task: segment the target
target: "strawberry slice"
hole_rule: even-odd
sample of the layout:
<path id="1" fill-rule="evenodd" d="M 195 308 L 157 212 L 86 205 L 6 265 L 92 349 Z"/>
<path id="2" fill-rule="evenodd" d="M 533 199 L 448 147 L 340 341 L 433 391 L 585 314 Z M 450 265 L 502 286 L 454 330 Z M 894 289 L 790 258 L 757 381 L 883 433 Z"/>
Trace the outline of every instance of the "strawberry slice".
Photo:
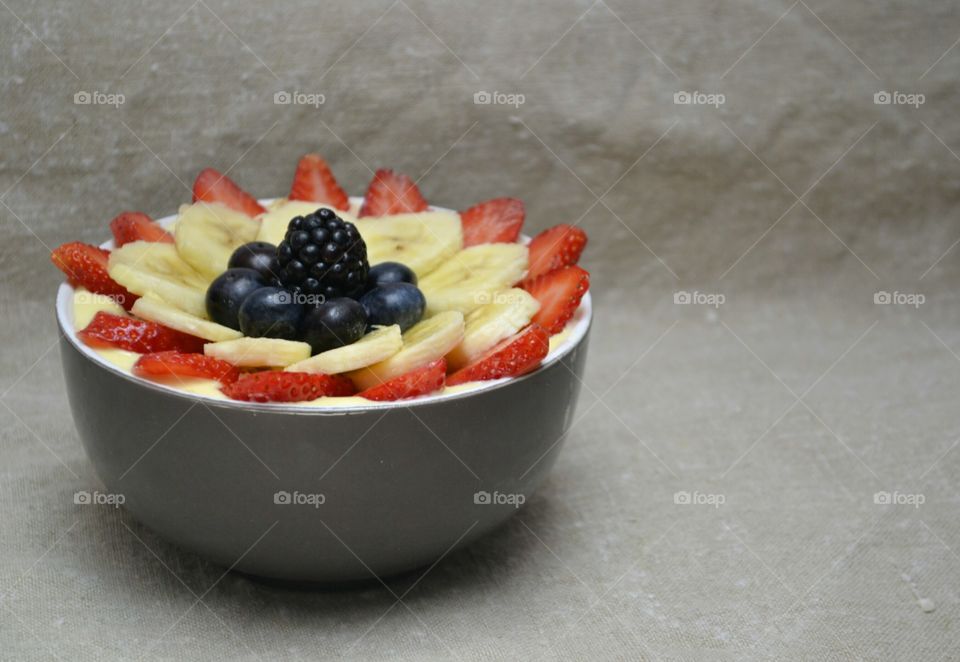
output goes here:
<path id="1" fill-rule="evenodd" d="M 582 229 L 564 224 L 560 224 L 545 230 L 532 239 L 528 247 L 529 251 L 529 264 L 527 280 L 531 280 L 537 277 L 566 266 L 576 264 L 587 242 L 587 235 Z"/>
<path id="2" fill-rule="evenodd" d="M 360 397 L 377 401 L 392 401 L 424 395 L 440 389 L 444 384 L 447 366 L 445 358 L 440 358 L 426 365 L 388 380 L 380 385 L 371 387 L 359 393 Z"/>
<path id="3" fill-rule="evenodd" d="M 212 203 L 220 203 L 252 217 L 266 211 L 264 207 L 260 205 L 254 197 L 242 189 L 229 178 L 212 168 L 208 168 L 201 171 L 195 180 L 193 187 L 193 202 L 202 201 Z"/>
<path id="4" fill-rule="evenodd" d="M 328 164 L 320 155 L 312 153 L 304 155 L 299 161 L 289 196 L 289 200 L 298 200 L 324 203 L 341 210 L 348 210 L 350 206 L 348 196 L 336 181 Z"/>
<path id="5" fill-rule="evenodd" d="M 100 310 L 87 327 L 76 333 L 84 342 L 93 347 L 115 347 L 140 353 L 148 353 L 172 351 L 189 352 L 202 352 L 205 340 L 183 333 L 154 322 L 116 315 Z"/>
<path id="6" fill-rule="evenodd" d="M 531 322 L 541 325 L 551 335 L 561 331 L 574 314 L 583 296 L 589 288 L 589 273 L 578 266 L 574 265 L 552 271 L 531 281 L 524 281 L 521 286 L 539 301 L 541 307 Z"/>
<path id="7" fill-rule="evenodd" d="M 129 311 L 138 297 L 114 281 L 109 275 L 107 270 L 109 251 L 98 247 L 80 242 L 68 242 L 51 251 L 51 262 L 65 274 L 72 285 L 84 287 L 94 293 L 111 297 Z"/>
<path id="8" fill-rule="evenodd" d="M 411 212 L 417 212 L 426 210 L 428 206 L 420 191 L 412 179 L 405 175 L 396 173 L 387 169 L 381 169 L 376 171 L 375 175 L 368 188 L 360 212 L 360 216 L 379 216 Z"/>
<path id="9" fill-rule="evenodd" d="M 348 396 L 355 392 L 352 382 L 344 376 L 277 371 L 265 371 L 245 375 L 235 382 L 222 388 L 223 393 L 232 399 L 256 402 L 295 402 L 312 400 L 324 396 Z"/>
<path id="10" fill-rule="evenodd" d="M 472 381 L 478 381 L 520 376 L 531 371 L 537 367 L 549 351 L 549 334 L 545 329 L 534 323 L 512 336 L 502 341 L 473 363 L 451 374 L 446 381 L 447 385 L 454 385 Z"/>
<path id="11" fill-rule="evenodd" d="M 145 213 L 134 211 L 127 211 L 121 213 L 111 221 L 110 227 L 113 234 L 116 247 L 120 247 L 128 243 L 139 241 L 174 243 L 174 237 L 155 222 Z"/>
<path id="12" fill-rule="evenodd" d="M 183 353 L 175 351 L 165 351 L 145 354 L 139 358 L 133 367 L 133 373 L 140 376 L 149 378 L 166 377 L 193 377 L 210 379 L 219 381 L 224 384 L 229 384 L 236 381 L 240 374 L 237 367 L 223 360 L 199 353 Z"/>
<path id="13" fill-rule="evenodd" d="M 522 201 L 512 198 L 497 198 L 476 205 L 460 213 L 463 231 L 463 243 L 464 247 L 487 243 L 514 243 L 518 237 L 525 218 L 525 208 Z"/>

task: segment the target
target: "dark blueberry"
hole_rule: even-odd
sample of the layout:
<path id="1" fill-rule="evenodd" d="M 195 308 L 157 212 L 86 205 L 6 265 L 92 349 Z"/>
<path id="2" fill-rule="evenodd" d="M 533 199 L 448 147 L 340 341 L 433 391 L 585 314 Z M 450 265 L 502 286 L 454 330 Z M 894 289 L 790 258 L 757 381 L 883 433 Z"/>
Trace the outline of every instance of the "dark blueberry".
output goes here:
<path id="1" fill-rule="evenodd" d="M 367 314 L 369 325 L 386 325 L 400 324 L 401 331 L 405 331 L 421 320 L 423 315 L 426 303 L 424 295 L 417 287 L 409 283 L 388 283 L 371 290 L 361 297 L 360 302 Z"/>
<path id="2" fill-rule="evenodd" d="M 211 319 L 219 324 L 235 329 L 240 330 L 239 313 L 241 305 L 248 295 L 256 290 L 267 286 L 267 281 L 257 270 L 246 268 L 232 268 L 224 272 L 211 283 L 206 292 L 206 309 Z"/>
<path id="3" fill-rule="evenodd" d="M 402 282 L 417 285 L 417 276 L 410 268 L 403 264 L 396 262 L 382 262 L 370 267 L 366 285 L 368 290 L 389 283 L 395 283 Z"/>
<path id="4" fill-rule="evenodd" d="M 308 309 L 302 321 L 300 339 L 310 344 L 314 354 L 353 343 L 364 335 L 367 325 L 367 319 L 364 309 L 357 301 L 347 298 L 333 298 L 320 305 Z"/>
<path id="5" fill-rule="evenodd" d="M 247 296 L 240 308 L 239 315 L 240 329 L 244 335 L 252 337 L 267 337 L 294 340 L 298 338 L 298 329 L 304 313 L 304 305 L 296 300 L 293 293 L 287 289 L 275 287 L 265 287 L 255 291 Z"/>
<path id="6" fill-rule="evenodd" d="M 266 279 L 272 278 L 276 275 L 273 269 L 277 251 L 276 246 L 266 242 L 250 242 L 237 248 L 231 256 L 227 268 L 247 268 L 256 270 Z"/>

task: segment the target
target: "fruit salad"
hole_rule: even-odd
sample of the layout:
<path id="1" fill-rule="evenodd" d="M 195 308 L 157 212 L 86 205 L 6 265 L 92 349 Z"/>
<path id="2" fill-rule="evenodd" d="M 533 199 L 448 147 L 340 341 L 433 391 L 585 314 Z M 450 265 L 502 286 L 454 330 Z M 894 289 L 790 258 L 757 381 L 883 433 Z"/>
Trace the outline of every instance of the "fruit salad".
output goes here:
<path id="1" fill-rule="evenodd" d="M 299 161 L 288 197 L 263 204 L 215 169 L 205 169 L 195 179 L 192 204 L 182 205 L 173 223 L 158 223 L 142 212 L 123 212 L 110 223 L 113 239 L 110 249 L 77 242 L 60 245 L 50 256 L 72 287 L 73 324 L 77 338 L 105 360 L 137 376 L 187 392 L 242 401 L 322 404 L 404 400 L 477 387 L 478 383 L 521 376 L 533 370 L 565 340 L 589 285 L 589 273 L 577 264 L 588 240 L 579 227 L 557 224 L 527 242 L 520 234 L 526 216 L 523 202 L 510 198 L 491 199 L 459 212 L 430 208 L 413 179 L 389 170 L 377 170 L 362 200 L 350 200 L 321 156 L 309 153 Z"/>

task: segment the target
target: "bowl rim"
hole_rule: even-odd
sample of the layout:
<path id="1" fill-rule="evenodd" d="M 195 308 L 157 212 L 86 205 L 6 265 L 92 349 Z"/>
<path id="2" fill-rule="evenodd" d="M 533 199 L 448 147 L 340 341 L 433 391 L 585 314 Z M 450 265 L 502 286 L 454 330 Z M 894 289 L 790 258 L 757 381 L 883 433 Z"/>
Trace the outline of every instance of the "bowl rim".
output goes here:
<path id="1" fill-rule="evenodd" d="M 77 338 L 72 316 L 73 294 L 76 290 L 65 280 L 59 284 L 55 300 L 56 317 L 62 336 L 89 362 L 132 383 L 159 393 L 226 409 L 248 410 L 260 412 L 289 413 L 312 415 L 339 415 L 432 405 L 471 397 L 509 386 L 532 377 L 554 365 L 580 345 L 592 324 L 592 300 L 589 290 L 584 296 L 575 314 L 569 336 L 556 349 L 552 350 L 536 369 L 522 376 L 485 381 L 465 391 L 427 395 L 400 401 L 368 401 L 370 403 L 314 406 L 303 403 L 260 403 L 216 398 L 204 394 L 185 391 L 177 387 L 139 377 L 110 362 Z M 162 227 L 170 227 L 177 217 L 176 213 L 156 220 Z M 267 198 L 258 200 L 265 207 L 283 198 Z M 112 239 L 99 244 L 102 248 L 113 249 Z M 448 209 L 431 205 L 429 211 L 453 211 Z M 363 198 L 351 196 L 350 201 L 354 205 Z M 528 242 L 529 238 L 522 235 L 521 240 Z"/>

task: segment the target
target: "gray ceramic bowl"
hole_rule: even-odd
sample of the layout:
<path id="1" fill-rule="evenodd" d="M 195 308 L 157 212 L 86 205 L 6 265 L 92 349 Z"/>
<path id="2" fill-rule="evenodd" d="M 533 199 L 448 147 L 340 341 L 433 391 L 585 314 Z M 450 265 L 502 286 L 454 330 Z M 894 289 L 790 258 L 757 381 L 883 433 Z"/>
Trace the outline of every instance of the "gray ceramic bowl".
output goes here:
<path id="1" fill-rule="evenodd" d="M 571 337 L 536 371 L 521 378 L 489 383 L 476 391 L 423 398 L 403 404 L 387 403 L 319 409 L 293 405 L 249 404 L 193 395 L 136 377 L 106 362 L 76 338 L 72 321 L 72 289 L 64 283 L 57 294 L 57 320 L 62 332 L 61 357 L 73 418 L 93 467 L 109 492 L 124 495 L 126 509 L 147 526 L 173 542 L 229 568 L 258 576 L 295 581 L 337 582 L 386 576 L 423 566 L 485 534 L 509 518 L 523 501 L 528 501 L 553 465 L 572 419 L 584 368 L 591 315 L 590 294 L 583 299 Z"/>

